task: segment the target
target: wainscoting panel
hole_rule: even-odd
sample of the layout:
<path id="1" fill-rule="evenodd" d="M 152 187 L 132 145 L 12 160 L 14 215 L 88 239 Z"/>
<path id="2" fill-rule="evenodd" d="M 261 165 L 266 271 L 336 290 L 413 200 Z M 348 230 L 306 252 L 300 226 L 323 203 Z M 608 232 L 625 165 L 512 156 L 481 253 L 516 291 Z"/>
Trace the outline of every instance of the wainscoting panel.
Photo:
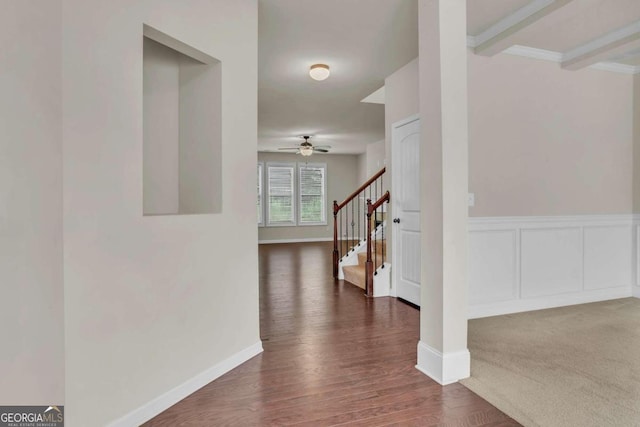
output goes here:
<path id="1" fill-rule="evenodd" d="M 582 229 L 572 227 L 564 227 L 562 228 L 532 229 L 521 230 L 521 297 L 525 298 L 556 295 L 572 292 L 579 292 L 582 288 L 582 274 L 583 252 Z"/>
<path id="2" fill-rule="evenodd" d="M 611 226 L 609 227 L 593 227 L 584 229 L 584 286 L 586 290 L 593 289 L 613 288 L 623 286 L 631 286 L 633 273 L 632 255 L 633 243 L 632 226 Z"/>
<path id="3" fill-rule="evenodd" d="M 517 298 L 518 286 L 516 257 L 517 258 L 516 230 L 493 230 L 491 231 L 472 231 L 469 235 L 469 253 L 476 255 L 469 258 L 470 300 L 471 304 L 485 303 L 510 300 Z"/>
<path id="4" fill-rule="evenodd" d="M 636 247 L 640 247 L 640 230 L 633 215 L 600 215 L 594 216 L 469 218 L 469 317 L 474 318 L 626 297 L 640 294 L 637 271 L 640 267 L 640 259 L 636 255 Z"/>
<path id="5" fill-rule="evenodd" d="M 634 282 L 635 286 L 634 291 L 634 296 L 640 298 L 640 227 L 638 224 L 640 218 L 636 218 L 634 222 L 634 226 L 635 260 Z"/>

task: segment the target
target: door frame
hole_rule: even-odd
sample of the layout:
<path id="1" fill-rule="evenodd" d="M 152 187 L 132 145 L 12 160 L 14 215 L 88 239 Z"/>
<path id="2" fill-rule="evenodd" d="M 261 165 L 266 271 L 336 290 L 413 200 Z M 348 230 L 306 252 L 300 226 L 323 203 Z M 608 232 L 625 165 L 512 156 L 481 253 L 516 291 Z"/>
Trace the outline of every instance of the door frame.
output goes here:
<path id="1" fill-rule="evenodd" d="M 399 167 L 398 162 L 399 157 L 397 153 L 398 149 L 397 138 L 398 129 L 413 122 L 420 119 L 420 114 L 414 114 L 392 124 L 391 135 L 391 173 L 392 187 L 390 204 L 391 210 L 391 214 L 387 221 L 391 220 L 397 216 L 397 206 L 394 202 L 396 195 L 401 193 L 398 187 L 399 179 Z M 400 265 L 401 261 L 398 256 L 398 242 L 395 224 L 392 222 L 391 228 L 393 230 L 391 234 L 392 238 L 392 267 L 390 296 L 397 297 L 397 287 L 398 279 L 397 275 L 399 272 L 398 266 Z"/>

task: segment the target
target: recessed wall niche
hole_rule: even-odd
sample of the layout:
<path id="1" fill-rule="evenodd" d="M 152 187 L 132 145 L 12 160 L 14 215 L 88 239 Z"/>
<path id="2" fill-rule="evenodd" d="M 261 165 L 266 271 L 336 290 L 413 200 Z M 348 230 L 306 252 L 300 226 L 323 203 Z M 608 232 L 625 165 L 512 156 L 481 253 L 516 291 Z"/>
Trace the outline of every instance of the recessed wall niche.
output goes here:
<path id="1" fill-rule="evenodd" d="M 143 32 L 143 215 L 205 214 L 221 212 L 221 65 L 220 61 L 174 38 L 144 24 Z"/>

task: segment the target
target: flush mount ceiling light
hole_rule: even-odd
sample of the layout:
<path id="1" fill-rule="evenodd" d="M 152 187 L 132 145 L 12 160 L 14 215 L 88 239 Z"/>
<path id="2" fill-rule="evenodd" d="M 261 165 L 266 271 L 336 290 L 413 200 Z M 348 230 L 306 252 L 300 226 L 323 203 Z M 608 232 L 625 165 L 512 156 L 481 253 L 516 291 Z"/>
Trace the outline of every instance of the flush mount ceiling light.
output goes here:
<path id="1" fill-rule="evenodd" d="M 324 64 L 315 64 L 310 67 L 309 76 L 315 80 L 320 81 L 324 80 L 328 78 L 330 74 L 330 70 L 328 65 Z"/>

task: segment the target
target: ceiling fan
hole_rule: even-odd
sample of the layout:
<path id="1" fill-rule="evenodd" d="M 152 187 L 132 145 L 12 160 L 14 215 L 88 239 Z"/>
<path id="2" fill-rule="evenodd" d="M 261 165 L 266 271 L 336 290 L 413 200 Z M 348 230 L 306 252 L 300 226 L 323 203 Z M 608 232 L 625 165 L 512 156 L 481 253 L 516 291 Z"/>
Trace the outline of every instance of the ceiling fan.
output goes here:
<path id="1" fill-rule="evenodd" d="M 299 146 L 295 147 L 284 147 L 277 149 L 285 151 L 290 150 L 296 150 L 296 154 L 300 154 L 303 156 L 311 156 L 314 152 L 327 153 L 331 147 L 326 145 L 320 146 L 313 146 L 309 140 L 312 136 L 306 135 L 300 136 L 305 140 Z"/>

